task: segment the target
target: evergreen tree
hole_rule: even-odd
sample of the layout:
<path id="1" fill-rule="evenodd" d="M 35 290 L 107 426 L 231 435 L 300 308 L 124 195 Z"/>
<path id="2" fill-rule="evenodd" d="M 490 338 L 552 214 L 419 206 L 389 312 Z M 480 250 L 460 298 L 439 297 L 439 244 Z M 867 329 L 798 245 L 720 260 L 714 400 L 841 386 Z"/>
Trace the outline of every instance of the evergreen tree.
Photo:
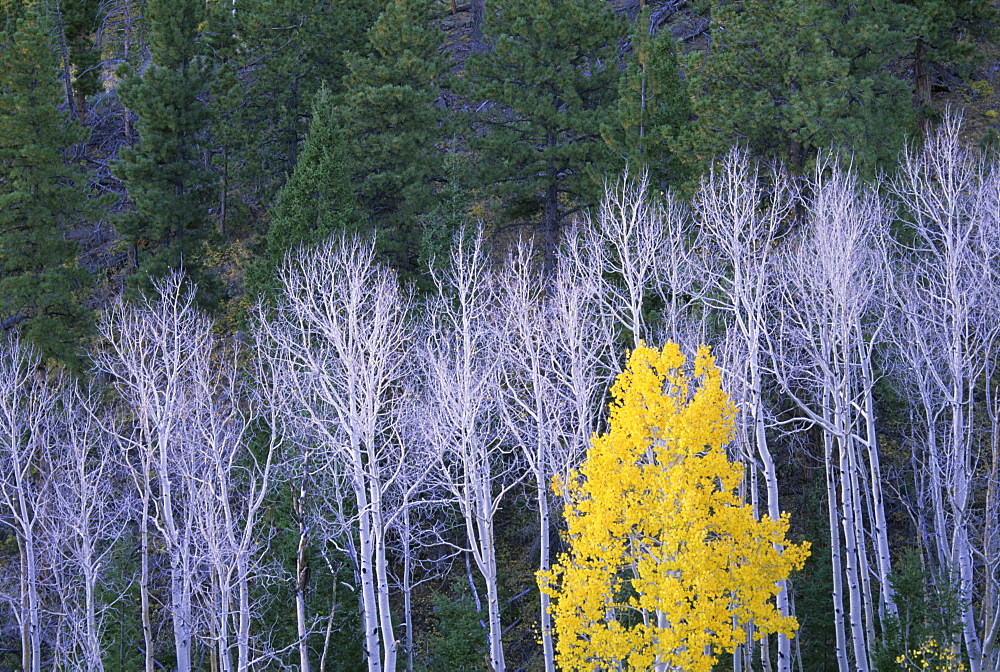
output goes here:
<path id="1" fill-rule="evenodd" d="M 981 57 L 975 38 L 994 37 L 998 11 L 988 0 L 900 0 L 895 12 L 907 15 L 908 44 L 912 45 L 910 53 L 913 92 L 918 116 L 925 131 L 935 115 L 931 107 L 933 82 L 946 70 L 957 70 L 964 76 Z"/>
<path id="2" fill-rule="evenodd" d="M 440 150 L 443 116 L 436 104 L 448 65 L 438 51 L 444 35 L 430 26 L 432 0 L 390 0 L 368 34 L 371 55 L 350 54 L 346 56 L 347 68 L 340 114 L 345 132 L 351 139 L 349 150 L 357 192 L 375 230 L 380 251 L 387 261 L 406 277 L 416 272 L 421 237 L 417 219 L 433 207 L 433 179 L 441 174 L 443 154 Z"/>
<path id="3" fill-rule="evenodd" d="M 9 39 L 16 32 L 18 25 L 18 20 L 24 16 L 24 0 L 0 0 L 0 18 L 3 22 L 1 27 L 4 39 Z"/>
<path id="4" fill-rule="evenodd" d="M 294 172 L 279 194 L 270 215 L 270 225 L 263 244 L 263 252 L 248 270 L 247 279 L 250 293 L 267 298 L 273 298 L 276 280 L 276 270 L 283 262 L 286 254 L 302 244 L 323 242 L 336 233 L 360 231 L 365 222 L 351 186 L 343 135 L 336 122 L 331 92 L 322 88 L 314 98 L 312 119 L 307 137 Z"/>
<path id="5" fill-rule="evenodd" d="M 57 7 L 60 14 L 60 20 L 65 39 L 66 57 L 69 62 L 72 78 L 72 113 L 81 120 L 86 117 L 86 99 L 100 91 L 100 55 L 95 46 L 94 36 L 98 23 L 98 3 L 93 0 L 63 0 Z"/>
<path id="6" fill-rule="evenodd" d="M 624 164 L 635 170 L 649 171 L 651 184 L 660 190 L 683 183 L 687 177 L 684 164 L 674 155 L 678 135 L 688 126 L 691 112 L 687 89 L 680 75 L 675 42 L 669 30 L 665 29 L 655 32 L 648 7 L 638 17 L 631 41 L 632 50 L 618 88 L 618 109 L 611 125 L 604 128 L 603 133 L 607 143 Z"/>
<path id="7" fill-rule="evenodd" d="M 312 98 L 324 83 L 334 93 L 338 93 L 345 72 L 344 51 L 367 53 L 366 32 L 375 20 L 382 0 L 256 0 L 240 6 L 234 17 L 226 3 L 217 3 L 215 33 L 223 38 L 215 53 L 216 62 L 228 62 L 234 71 L 241 73 L 240 101 L 229 108 L 234 114 L 215 115 L 219 122 L 213 132 L 218 141 L 228 142 L 231 148 L 227 156 L 230 177 L 223 186 L 231 191 L 232 197 L 247 205 L 251 215 L 259 215 L 272 206 L 278 191 L 295 168 L 308 129 Z"/>
<path id="8" fill-rule="evenodd" d="M 748 0 L 742 3 L 722 5 L 712 17 L 712 50 L 708 53 L 691 53 L 688 64 L 693 107 L 698 119 L 688 144 L 691 157 L 702 164 L 726 152 L 734 142 L 743 143 L 756 155 L 782 158 L 795 170 L 803 170 L 820 149 L 831 148 L 857 152 L 857 166 L 867 173 L 894 165 L 907 131 L 913 129 L 912 108 L 906 83 L 892 75 L 886 65 L 905 50 L 899 16 L 893 15 L 891 0 L 881 0 L 849 7 L 843 0 Z"/>
<path id="9" fill-rule="evenodd" d="M 48 24 L 31 8 L 17 23 L 17 30 L 0 48 L 0 329 L 19 329 L 21 339 L 35 345 L 43 355 L 75 362 L 80 337 L 88 331 L 90 316 L 83 304 L 87 296 L 87 275 L 77 264 L 78 245 L 67 238 L 68 232 L 92 214 L 84 192 L 86 180 L 80 167 L 67 163 L 66 151 L 84 140 L 81 127 L 68 121 L 58 108 L 62 101 L 57 56 Z"/>
<path id="10" fill-rule="evenodd" d="M 184 268 L 201 287 L 198 295 L 202 300 L 213 295 L 212 281 L 200 269 L 205 241 L 210 233 L 207 205 L 213 179 L 202 159 L 202 144 L 208 121 L 208 109 L 204 99 L 210 80 L 209 73 L 201 58 L 200 26 L 205 16 L 204 0 L 149 0 L 147 6 L 151 63 L 141 75 L 126 67 L 118 91 L 120 98 L 137 116 L 136 128 L 139 138 L 137 146 L 123 148 L 114 171 L 125 184 L 132 209 L 116 220 L 116 229 L 130 249 L 134 274 L 130 279 L 131 289 L 151 290 L 151 278 L 163 277 L 171 269 Z"/>
<path id="11" fill-rule="evenodd" d="M 546 266 L 550 271 L 562 221 L 583 207 L 597 203 L 610 153 L 600 137 L 601 127 L 610 123 L 614 114 L 619 74 L 618 43 L 626 30 L 605 0 L 511 0 L 487 11 L 485 34 L 491 50 L 470 56 L 466 67 L 474 100 L 484 100 L 490 132 L 478 138 L 474 148 L 481 150 L 486 179 L 494 186 L 496 195 L 508 200 L 508 217 L 515 222 L 542 222 Z"/>

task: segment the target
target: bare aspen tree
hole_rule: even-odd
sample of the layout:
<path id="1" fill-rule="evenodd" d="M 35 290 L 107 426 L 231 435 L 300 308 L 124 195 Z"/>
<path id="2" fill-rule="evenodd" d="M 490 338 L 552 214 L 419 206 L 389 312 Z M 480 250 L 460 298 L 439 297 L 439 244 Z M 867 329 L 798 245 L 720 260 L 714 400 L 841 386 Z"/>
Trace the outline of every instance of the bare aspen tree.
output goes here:
<path id="1" fill-rule="evenodd" d="M 778 244 L 782 235 L 782 226 L 790 214 L 793 200 L 787 179 L 778 170 L 763 176 L 758 165 L 743 151 L 733 150 L 702 182 L 694 203 L 696 223 L 701 229 L 702 266 L 705 282 L 703 293 L 705 307 L 720 314 L 725 319 L 730 339 L 742 355 L 738 370 L 728 370 L 727 378 L 736 384 L 729 390 L 740 411 L 737 423 L 737 441 L 748 463 L 756 465 L 761 470 L 767 495 L 767 514 L 776 521 L 781 514 L 776 467 L 768 441 L 768 416 L 764 402 L 766 362 L 765 334 L 769 326 L 769 312 L 774 290 L 773 283 Z M 790 643 L 786 635 L 778 635 L 778 672 L 790 672 L 792 659 Z M 789 616 L 788 592 L 784 584 L 776 599 L 781 616 Z M 740 665 L 741 652 L 736 653 L 736 664 Z M 768 655 L 763 646 L 762 655 Z"/>
<path id="2" fill-rule="evenodd" d="M 890 212 L 878 196 L 859 187 L 855 177 L 837 163 L 820 163 L 810 184 L 805 227 L 789 244 L 782 264 L 779 327 L 770 341 L 775 374 L 782 390 L 823 433 L 834 591 L 833 595 L 838 647 L 844 646 L 844 576 L 847 580 L 846 592 L 854 670 L 870 669 L 876 629 L 876 610 L 870 576 L 877 577 L 879 622 L 897 613 L 890 579 L 890 560 L 877 437 L 874 424 L 873 363 L 884 312 L 877 296 L 885 287 L 887 267 L 886 245 Z"/>
<path id="3" fill-rule="evenodd" d="M 987 651 L 980 628 L 986 614 L 978 613 L 981 582 L 976 578 L 982 550 L 977 544 L 973 501 L 977 495 L 976 472 L 981 460 L 981 447 L 975 418 L 989 412 L 982 405 L 980 380 L 995 351 L 1000 324 L 992 308 L 997 289 L 992 268 L 995 246 L 986 235 L 996 217 L 993 178 L 979 156 L 961 146 L 959 117 L 949 114 L 921 150 L 911 149 L 904 154 L 902 170 L 893 183 L 893 191 L 899 199 L 914 234 L 912 244 L 897 246 L 899 260 L 895 294 L 899 315 L 894 354 L 902 359 L 911 372 L 911 403 L 919 415 L 924 468 L 928 470 L 936 557 L 957 586 L 962 605 L 962 630 L 972 672 L 984 672 L 984 660 L 996 658 L 995 638 Z"/>
<path id="4" fill-rule="evenodd" d="M 604 252 L 603 267 L 615 280 L 609 284 L 612 308 L 618 322 L 631 334 L 634 347 L 650 336 L 650 329 L 643 310 L 644 304 L 661 285 L 660 270 L 661 259 L 668 241 L 667 218 L 679 214 L 673 210 L 668 211 L 648 198 L 648 174 L 644 173 L 636 180 L 627 174 L 616 184 L 608 188 L 598 211 L 596 227 L 603 242 Z"/>
<path id="5" fill-rule="evenodd" d="M 46 379 L 45 372 L 36 354 L 13 338 L 0 342 L 0 512 L 0 522 L 14 534 L 19 554 L 19 569 L 17 594 L 9 598 L 20 631 L 21 667 L 25 672 L 38 672 L 42 669 L 43 613 L 41 582 L 44 568 L 43 523 L 47 516 L 49 467 L 41 462 L 48 456 L 53 434 L 58 395 Z"/>
<path id="6" fill-rule="evenodd" d="M 51 454 L 52 469 L 51 512 L 45 525 L 53 559 L 52 575 L 59 597 L 64 664 L 75 669 L 103 670 L 104 647 L 101 642 L 107 625 L 105 613 L 118 600 L 103 601 L 100 596 L 121 578 L 108 575 L 109 556 L 123 536 L 123 526 L 134 502 L 122 489 L 120 468 L 115 453 L 118 447 L 107 427 L 106 410 L 98 403 L 96 395 L 68 383 L 60 393 L 59 406 L 60 432 Z"/>
<path id="7" fill-rule="evenodd" d="M 995 355 L 986 357 L 987 366 L 984 377 L 987 415 L 989 419 L 989 460 L 985 472 L 985 482 L 983 526 L 981 536 L 984 586 L 981 594 L 983 669 L 1000 669 L 1000 647 L 997 642 L 1000 635 L 1000 387 L 997 383 L 1000 364 Z M 979 236 L 984 254 L 989 259 L 1000 259 L 1000 174 L 995 163 L 989 166 L 988 178 L 980 194 L 984 216 L 979 228 Z M 993 321 L 1000 322 L 1000 293 L 993 291 L 988 306 Z M 1000 287 L 1000 270 L 994 262 L 983 272 L 990 271 L 989 283 L 994 287 Z"/>
<path id="8" fill-rule="evenodd" d="M 499 301 L 504 307 L 506 319 L 498 323 L 502 357 L 499 409 L 515 444 L 519 447 L 535 488 L 535 503 L 538 514 L 540 550 L 539 569 L 546 572 L 550 567 L 550 486 L 554 468 L 552 450 L 558 443 L 563 412 L 559 391 L 551 373 L 549 326 L 545 317 L 546 307 L 543 303 L 541 269 L 536 266 L 533 249 L 522 242 L 511 256 L 500 280 Z M 541 593 L 540 622 L 544 661 L 548 672 L 555 672 L 552 622 L 549 610 L 549 595 Z"/>
<path id="9" fill-rule="evenodd" d="M 487 596 L 490 666 L 497 672 L 505 670 L 498 588 L 498 571 L 495 543 L 495 518 L 505 497 L 521 478 L 517 455 L 504 448 L 502 423 L 496 407 L 500 363 L 494 323 L 497 295 L 493 276 L 488 267 L 480 235 L 471 240 L 457 239 L 452 251 L 450 268 L 435 277 L 437 295 L 428 306 L 420 359 L 423 370 L 422 410 L 424 438 L 436 457 L 437 476 L 460 510 L 471 555 L 484 580 Z"/>
<path id="10" fill-rule="evenodd" d="M 98 327 L 107 347 L 97 357 L 99 368 L 114 377 L 114 384 L 127 407 L 130 419 L 119 430 L 144 510 L 140 522 L 144 629 L 149 629 L 149 604 L 151 533 L 163 544 L 169 564 L 169 609 L 172 622 L 177 669 L 186 672 L 192 668 L 192 646 L 196 634 L 195 592 L 201 580 L 197 543 L 194 498 L 199 486 L 190 478 L 191 462 L 197 459 L 191 448 L 191 420 L 197 392 L 191 377 L 200 360 L 211 358 L 211 322 L 194 307 L 194 290 L 187 287 L 181 274 L 173 274 L 158 284 L 159 300 L 144 299 L 134 308 L 120 302 L 109 311 Z M 146 650 L 147 668 L 152 665 L 152 651 Z M 147 633 L 147 647 L 152 642 Z"/>
<path id="11" fill-rule="evenodd" d="M 272 579 L 270 566 L 265 557 L 269 535 L 262 522 L 263 505 L 271 487 L 274 459 L 280 434 L 270 431 L 267 439 L 251 451 L 249 434 L 256 423 L 262 420 L 269 428 L 275 426 L 275 405 L 268 402 L 276 383 L 266 363 L 257 358 L 251 371 L 258 390 L 251 394 L 238 368 L 239 351 L 218 341 L 211 343 L 204 356 L 194 360 L 190 376 L 194 394 L 190 418 L 190 450 L 194 458 L 185 464 L 192 470 L 185 476 L 198 487 L 192 493 L 196 540 L 202 563 L 211 571 L 210 589 L 202 588 L 204 596 L 201 610 L 209 626 L 209 637 L 216 650 L 220 672 L 247 671 L 257 662 L 251 648 L 253 642 L 251 629 L 258 607 L 251 592 Z"/>
<path id="12" fill-rule="evenodd" d="M 406 449 L 392 433 L 403 401 L 401 388 L 408 371 L 412 338 L 406 320 L 410 299 L 401 292 L 395 274 L 376 262 L 373 242 L 353 239 L 335 239 L 317 248 L 288 258 L 280 273 L 285 296 L 279 308 L 281 327 L 270 334 L 292 370 L 287 379 L 297 415 L 315 452 L 309 459 L 313 469 L 323 470 L 332 489 L 324 516 L 332 519 L 344 548 L 352 555 L 359 578 L 366 658 L 369 670 L 396 670 L 398 647 L 391 610 L 387 552 L 389 531 L 401 510 L 389 508 L 388 492 L 399 486 L 407 458 Z"/>
<path id="13" fill-rule="evenodd" d="M 604 378 L 615 365 L 610 360 L 612 341 L 609 325 L 601 311 L 605 286 L 599 274 L 600 263 L 588 264 L 581 257 L 587 244 L 579 230 L 570 230 L 557 254 L 554 275 L 545 282 L 533 249 L 523 242 L 514 250 L 499 282 L 499 302 L 503 307 L 503 319 L 498 322 L 502 358 L 499 409 L 515 445 L 520 449 L 526 469 L 533 483 L 539 524 L 539 571 L 548 571 L 551 565 L 552 505 L 552 477 L 566 478 L 570 469 L 576 467 L 595 428 L 600 396 L 605 388 Z M 545 669 L 554 670 L 554 647 L 549 595 L 541 593 L 540 622 Z"/>

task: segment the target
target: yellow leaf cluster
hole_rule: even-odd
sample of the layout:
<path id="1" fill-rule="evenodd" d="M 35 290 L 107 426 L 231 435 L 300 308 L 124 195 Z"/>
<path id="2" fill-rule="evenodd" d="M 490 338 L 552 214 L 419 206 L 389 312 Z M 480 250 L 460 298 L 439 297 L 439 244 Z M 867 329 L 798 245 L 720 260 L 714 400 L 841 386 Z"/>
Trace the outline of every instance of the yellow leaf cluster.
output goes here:
<path id="1" fill-rule="evenodd" d="M 758 520 L 737 492 L 742 480 L 743 466 L 729 461 L 723 448 L 732 438 L 735 407 L 722 389 L 719 371 L 705 346 L 698 353 L 691 373 L 677 345 L 669 343 L 659 350 L 639 345 L 613 387 L 608 433 L 595 437 L 583 463 L 566 484 L 556 484 L 568 498 L 566 512 L 570 550 L 549 571 L 538 574 L 542 589 L 553 597 L 552 613 L 557 636 L 557 662 L 564 670 L 655 669 L 710 670 L 721 651 L 732 651 L 743 638 L 743 626 L 752 621 L 759 635 L 777 632 L 793 635 L 798 626 L 794 618 L 783 618 L 773 604 L 779 582 L 803 565 L 809 545 L 787 543 L 788 518 Z"/>
<path id="2" fill-rule="evenodd" d="M 960 658 L 959 653 L 954 645 L 941 645 L 933 638 L 927 638 L 921 646 L 897 657 L 896 663 L 900 665 L 900 669 L 910 672 L 921 672 L 925 670 L 929 672 L 965 672 L 966 668 Z"/>

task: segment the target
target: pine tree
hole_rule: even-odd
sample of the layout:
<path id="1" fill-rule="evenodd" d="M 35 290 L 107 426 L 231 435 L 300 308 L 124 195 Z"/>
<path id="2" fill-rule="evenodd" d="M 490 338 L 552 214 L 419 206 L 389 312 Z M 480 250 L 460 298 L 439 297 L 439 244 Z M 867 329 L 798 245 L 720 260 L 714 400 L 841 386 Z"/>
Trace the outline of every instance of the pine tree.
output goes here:
<path id="1" fill-rule="evenodd" d="M 995 6 L 987 0 L 899 0 L 895 12 L 906 16 L 907 43 L 913 46 L 908 55 L 911 65 L 913 93 L 918 115 L 925 132 L 930 129 L 927 122 L 937 116 L 931 107 L 933 82 L 947 70 L 957 70 L 965 76 L 973 65 L 982 58 L 975 38 L 994 37 L 996 22 L 999 16 Z"/>
<path id="2" fill-rule="evenodd" d="M 272 206 L 277 193 L 294 170 L 308 129 L 313 96 L 324 84 L 334 94 L 339 93 L 342 79 L 347 71 L 343 52 L 368 53 L 366 32 L 375 20 L 381 7 L 380 0 L 256 0 L 240 5 L 234 16 L 226 3 L 216 3 L 213 32 L 224 38 L 215 53 L 216 62 L 228 62 L 233 70 L 240 73 L 239 102 L 229 107 L 233 114 L 220 114 L 212 136 L 229 135 L 219 141 L 229 143 L 229 178 L 224 186 L 232 192 L 229 201 L 238 200 L 245 204 L 251 216 L 261 215 Z"/>
<path id="3" fill-rule="evenodd" d="M 443 114 L 435 104 L 441 93 L 439 87 L 448 67 L 444 58 L 438 54 L 444 35 L 430 25 L 432 0 L 390 0 L 368 34 L 371 55 L 348 54 L 346 59 L 348 71 L 343 83 L 344 93 L 340 112 L 345 133 L 351 140 L 349 151 L 357 194 L 376 232 L 380 251 L 388 263 L 409 278 L 418 271 L 417 262 L 421 237 L 417 219 L 433 207 L 433 179 L 441 174 L 443 154 L 441 150 Z"/>
<path id="4" fill-rule="evenodd" d="M 24 0 L 0 0 L 0 20 L 2 20 L 2 25 L 0 29 L 6 39 L 8 39 L 16 32 L 18 24 L 18 20 L 24 16 L 25 12 L 25 7 Z"/>
<path id="5" fill-rule="evenodd" d="M 100 54 L 95 45 L 94 35 L 98 25 L 98 3 L 91 0 L 63 0 L 57 6 L 66 48 L 66 55 L 71 73 L 72 114 L 81 120 L 86 117 L 86 98 L 100 91 Z"/>
<path id="6" fill-rule="evenodd" d="M 893 75 L 886 65 L 906 50 L 900 17 L 892 14 L 893 2 L 885 0 L 849 7 L 838 0 L 748 0 L 742 3 L 722 5 L 712 17 L 712 52 L 690 54 L 687 62 L 693 107 L 698 119 L 689 141 L 689 155 L 701 165 L 725 153 L 733 143 L 743 144 L 755 155 L 783 159 L 795 170 L 804 170 L 822 148 L 856 152 L 856 166 L 868 173 L 893 167 L 907 132 L 913 128 L 912 108 L 906 83 Z"/>
<path id="7" fill-rule="evenodd" d="M 676 44 L 668 28 L 654 32 L 648 7 L 638 17 L 631 40 L 631 54 L 618 86 L 618 109 L 611 124 L 603 129 L 604 138 L 612 150 L 633 172 L 648 171 L 651 184 L 661 191 L 685 182 L 687 178 L 684 164 L 674 154 L 678 136 L 688 125 L 691 112 L 686 84 L 682 80 L 678 63 Z"/>
<path id="8" fill-rule="evenodd" d="M 485 31 L 490 50 L 470 56 L 466 67 L 473 99 L 483 102 L 489 133 L 478 137 L 473 147 L 481 152 L 483 169 L 497 196 L 508 201 L 507 218 L 516 223 L 541 223 L 547 267 L 550 271 L 562 223 L 575 212 L 599 201 L 606 167 L 611 156 L 600 135 L 601 127 L 611 123 L 617 95 L 618 68 L 618 41 L 625 36 L 625 28 L 605 0 L 509 0 L 486 12 Z"/>
<path id="9" fill-rule="evenodd" d="M 17 30 L 0 48 L 0 329 L 18 329 L 22 340 L 33 344 L 45 357 L 57 357 L 74 364 L 79 340 L 88 330 L 91 317 L 83 304 L 87 295 L 87 275 L 77 264 L 78 246 L 66 236 L 92 213 L 85 195 L 86 178 L 81 169 L 67 161 L 68 150 L 84 140 L 83 130 L 57 110 L 63 101 L 58 76 L 58 61 L 49 26 L 33 8 L 17 22 Z"/>
<path id="10" fill-rule="evenodd" d="M 328 90 L 322 88 L 315 97 L 309 131 L 294 172 L 279 194 L 270 215 L 270 225 L 263 244 L 263 254 L 249 267 L 247 281 L 251 294 L 273 299 L 277 271 L 287 254 L 303 244 L 318 244 L 338 233 L 359 233 L 366 223 L 351 186 L 344 138 L 335 118 L 332 96 Z"/>
<path id="11" fill-rule="evenodd" d="M 204 244 L 210 233 L 207 207 L 213 179 L 203 162 L 202 145 L 208 121 L 208 109 L 204 99 L 211 78 L 201 58 L 200 26 L 205 16 L 204 0 L 149 0 L 147 6 L 151 63 L 142 74 L 135 73 L 126 67 L 117 92 L 125 105 L 137 115 L 136 128 L 139 138 L 137 146 L 123 148 L 113 172 L 124 182 L 133 209 L 116 220 L 116 227 L 132 256 L 131 288 L 149 292 L 152 288 L 150 280 L 182 267 L 201 285 L 200 300 L 213 297 L 212 279 L 202 272 Z"/>
<path id="12" fill-rule="evenodd" d="M 721 651 L 732 651 L 745 635 L 742 626 L 752 621 L 759 633 L 793 633 L 797 627 L 794 617 L 782 617 L 772 602 L 779 585 L 795 569 L 802 569 L 809 543 L 787 544 L 788 518 L 755 520 L 752 507 L 740 495 L 743 466 L 729 461 L 723 446 L 733 437 L 734 405 L 721 388 L 721 374 L 704 347 L 694 362 L 694 377 L 685 371 L 685 358 L 675 344 L 667 344 L 661 351 L 639 345 L 613 387 L 609 432 L 594 438 L 582 466 L 564 486 L 570 551 L 548 572 L 539 574 L 542 588 L 557 599 L 552 609 L 557 635 L 557 664 L 564 670 L 608 669 L 625 663 L 628 669 L 674 669 L 709 672 Z"/>

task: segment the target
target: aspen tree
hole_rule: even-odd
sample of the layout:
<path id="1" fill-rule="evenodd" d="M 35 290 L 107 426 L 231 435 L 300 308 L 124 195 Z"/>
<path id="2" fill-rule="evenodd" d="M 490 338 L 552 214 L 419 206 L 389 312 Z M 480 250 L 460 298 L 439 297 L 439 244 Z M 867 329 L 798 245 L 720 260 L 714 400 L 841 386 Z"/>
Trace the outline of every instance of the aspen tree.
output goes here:
<path id="1" fill-rule="evenodd" d="M 798 626 L 794 617 L 782 615 L 773 600 L 790 571 L 801 568 L 808 553 L 808 543 L 787 543 L 788 515 L 758 520 L 737 492 L 742 480 L 742 465 L 728 461 L 724 447 L 733 437 L 735 406 L 721 388 L 721 376 L 706 348 L 699 349 L 691 376 L 678 346 L 669 343 L 660 350 L 639 345 L 613 387 L 609 432 L 594 438 L 582 467 L 556 486 L 568 495 L 566 515 L 570 548 L 551 571 L 538 573 L 542 589 L 554 597 L 553 615 L 558 636 L 556 659 L 562 670 L 622 669 L 709 671 L 722 651 L 733 651 L 743 638 L 742 626 L 753 620 L 759 637 L 777 631 L 791 637 Z"/>

